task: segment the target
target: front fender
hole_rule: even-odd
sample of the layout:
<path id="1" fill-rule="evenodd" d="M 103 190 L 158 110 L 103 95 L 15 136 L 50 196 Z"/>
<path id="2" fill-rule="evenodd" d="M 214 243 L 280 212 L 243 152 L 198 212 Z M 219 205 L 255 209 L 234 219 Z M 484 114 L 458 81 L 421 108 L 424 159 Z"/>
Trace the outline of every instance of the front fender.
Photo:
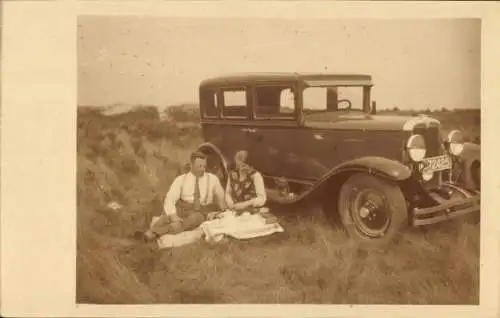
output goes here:
<path id="1" fill-rule="evenodd" d="M 481 153 L 481 149 L 480 145 L 473 143 L 468 142 L 464 143 L 464 148 L 460 156 L 459 157 L 462 161 L 467 162 L 480 161 Z"/>
<path id="2" fill-rule="evenodd" d="M 307 197 L 314 196 L 323 192 L 322 190 L 326 187 L 331 188 L 329 187 L 339 188 L 348 175 L 357 172 L 364 172 L 395 181 L 401 181 L 409 179 L 412 175 L 412 170 L 400 162 L 382 157 L 369 156 L 351 160 L 343 163 L 333 168 L 319 180 L 315 182 L 313 186 L 301 194 L 286 203 L 295 203 Z"/>
<path id="3" fill-rule="evenodd" d="M 386 158 L 370 156 L 368 157 L 364 157 L 345 162 L 331 170 L 326 177 L 328 179 L 341 173 L 350 171 L 354 172 L 358 171 L 362 171 L 377 175 L 397 181 L 407 180 L 412 174 L 412 169 L 397 161 Z"/>
<path id="4" fill-rule="evenodd" d="M 453 172 L 458 184 L 463 187 L 472 190 L 479 191 L 480 189 L 481 178 L 480 174 L 481 152 L 480 145 L 472 143 L 465 143 L 464 148 L 461 154 L 458 158 L 459 159 L 458 163 L 458 169 L 455 168 Z"/>

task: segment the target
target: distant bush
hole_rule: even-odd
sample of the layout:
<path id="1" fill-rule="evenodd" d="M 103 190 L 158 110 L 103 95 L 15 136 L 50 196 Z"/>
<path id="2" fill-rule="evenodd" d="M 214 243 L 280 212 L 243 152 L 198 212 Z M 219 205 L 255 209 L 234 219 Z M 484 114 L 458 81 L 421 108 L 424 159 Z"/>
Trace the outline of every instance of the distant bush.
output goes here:
<path id="1" fill-rule="evenodd" d="M 177 135 L 179 131 L 175 125 L 175 124 L 168 122 L 156 122 L 151 125 L 150 125 L 148 130 L 145 134 L 146 138 L 150 141 L 152 142 L 157 141 L 161 139 L 168 138 L 172 138 Z"/>
<path id="2" fill-rule="evenodd" d="M 196 107 L 189 107 L 185 105 L 175 105 L 177 106 L 173 106 L 166 108 L 165 112 L 167 113 L 168 118 L 174 121 L 183 122 L 199 122 L 200 117 L 199 116 L 199 109 Z"/>

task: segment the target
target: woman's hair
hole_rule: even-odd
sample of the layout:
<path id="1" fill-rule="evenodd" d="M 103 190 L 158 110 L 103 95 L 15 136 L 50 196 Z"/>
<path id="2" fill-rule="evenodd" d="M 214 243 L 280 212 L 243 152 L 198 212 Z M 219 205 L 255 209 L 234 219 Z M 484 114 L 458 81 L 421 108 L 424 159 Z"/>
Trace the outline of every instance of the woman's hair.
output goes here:
<path id="1" fill-rule="evenodd" d="M 252 174 L 257 171 L 248 163 L 249 155 L 248 151 L 244 150 L 240 150 L 239 152 L 238 150 L 234 156 L 234 165 L 233 165 L 231 170 L 236 169 L 234 170 L 238 170 L 239 165 L 241 168 L 241 164 L 244 164 L 248 173 Z"/>
<path id="2" fill-rule="evenodd" d="M 241 162 L 249 164 L 248 163 L 248 151 L 244 150 L 239 150 L 241 151 L 237 151 L 234 157 L 235 162 Z"/>

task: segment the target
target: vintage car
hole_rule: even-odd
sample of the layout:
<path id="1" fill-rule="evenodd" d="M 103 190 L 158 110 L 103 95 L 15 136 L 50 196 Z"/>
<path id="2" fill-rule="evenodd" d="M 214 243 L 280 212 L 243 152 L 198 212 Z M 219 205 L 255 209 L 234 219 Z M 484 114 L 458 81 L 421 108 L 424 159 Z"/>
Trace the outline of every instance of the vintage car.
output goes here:
<path id="1" fill-rule="evenodd" d="M 280 204 L 292 204 L 310 198 L 328 203 L 351 237 L 363 243 L 387 243 L 406 226 L 420 226 L 440 222 L 468 214 L 480 215 L 480 148 L 478 144 L 464 142 L 462 133 L 457 130 L 444 133 L 438 120 L 424 115 L 404 116 L 377 114 L 376 103 L 371 101 L 372 79 L 370 75 L 346 74 L 251 73 L 220 76 L 202 81 L 199 88 L 200 112 L 204 142 L 198 149 L 208 155 L 208 167 L 226 183 L 228 168 L 236 151 L 244 149 L 249 151 L 251 164 L 263 174 L 269 201 Z"/>

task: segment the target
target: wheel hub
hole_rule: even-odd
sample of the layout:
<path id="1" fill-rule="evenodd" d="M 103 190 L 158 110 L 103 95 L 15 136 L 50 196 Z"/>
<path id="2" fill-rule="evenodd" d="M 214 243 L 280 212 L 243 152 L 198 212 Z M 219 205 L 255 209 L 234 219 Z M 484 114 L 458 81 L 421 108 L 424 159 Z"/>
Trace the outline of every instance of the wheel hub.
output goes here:
<path id="1" fill-rule="evenodd" d="M 368 201 L 360 208 L 359 212 L 360 216 L 364 219 L 366 218 L 371 219 L 376 216 L 377 212 L 377 207 L 373 202 L 369 201 Z"/>
<path id="2" fill-rule="evenodd" d="M 368 236 L 375 237 L 383 236 L 388 226 L 389 221 L 388 217 L 385 213 L 385 197 L 379 193 L 373 191 L 369 189 L 364 189 L 360 191 L 354 191 L 353 210 L 352 208 L 354 222 L 356 223 L 359 230 Z"/>

